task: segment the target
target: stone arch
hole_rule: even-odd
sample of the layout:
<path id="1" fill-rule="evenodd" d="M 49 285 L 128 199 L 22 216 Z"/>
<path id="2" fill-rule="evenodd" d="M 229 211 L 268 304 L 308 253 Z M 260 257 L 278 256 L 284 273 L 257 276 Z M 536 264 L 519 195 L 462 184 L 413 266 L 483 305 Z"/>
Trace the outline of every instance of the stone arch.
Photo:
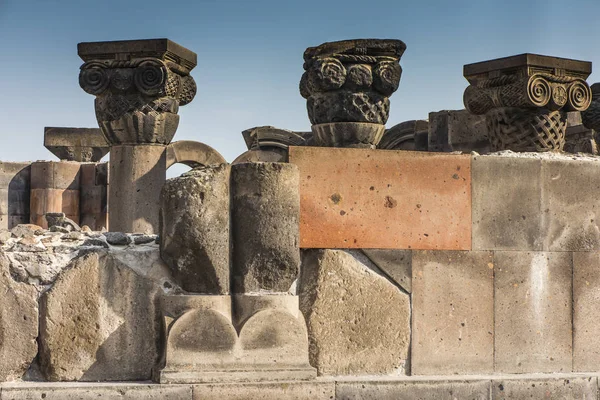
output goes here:
<path id="1" fill-rule="evenodd" d="M 173 165 L 179 163 L 186 165 L 192 168 L 226 163 L 226 161 L 220 153 L 211 147 L 203 143 L 195 141 L 182 140 L 171 143 L 167 147 L 167 169 Z"/>

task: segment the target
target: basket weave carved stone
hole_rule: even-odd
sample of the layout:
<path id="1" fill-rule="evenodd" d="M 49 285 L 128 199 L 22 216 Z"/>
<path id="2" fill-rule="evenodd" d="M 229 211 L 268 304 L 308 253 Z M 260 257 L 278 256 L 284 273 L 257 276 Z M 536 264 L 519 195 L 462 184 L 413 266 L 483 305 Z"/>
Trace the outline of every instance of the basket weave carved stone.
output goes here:
<path id="1" fill-rule="evenodd" d="M 464 66 L 464 75 L 471 84 L 464 92 L 464 104 L 469 112 L 479 115 L 485 114 L 490 138 L 492 151 L 509 150 L 521 152 L 538 151 L 563 150 L 567 125 L 566 111 L 585 111 L 590 106 L 592 95 L 590 88 L 585 80 L 591 72 L 591 63 L 580 61 L 528 54 L 521 55 L 468 65 Z"/>
<path id="2" fill-rule="evenodd" d="M 486 115 L 486 119 L 492 151 L 509 150 L 520 152 L 541 152 L 551 150 L 562 150 L 565 142 L 565 135 L 567 123 L 566 118 L 566 113 L 559 111 L 549 111 L 545 109 L 533 110 L 503 107 L 490 110 Z"/>

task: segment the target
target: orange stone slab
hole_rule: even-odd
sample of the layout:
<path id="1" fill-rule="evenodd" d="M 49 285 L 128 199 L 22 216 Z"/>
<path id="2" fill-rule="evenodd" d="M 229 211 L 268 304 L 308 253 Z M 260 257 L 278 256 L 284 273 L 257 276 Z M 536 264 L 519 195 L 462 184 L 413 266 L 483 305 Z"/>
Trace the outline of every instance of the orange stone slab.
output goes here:
<path id="1" fill-rule="evenodd" d="M 465 250 L 471 250 L 471 160 L 470 155 L 381 150 L 308 147 L 289 147 L 289 161 L 299 166 L 301 207 L 300 224 L 300 248 L 367 248 Z"/>

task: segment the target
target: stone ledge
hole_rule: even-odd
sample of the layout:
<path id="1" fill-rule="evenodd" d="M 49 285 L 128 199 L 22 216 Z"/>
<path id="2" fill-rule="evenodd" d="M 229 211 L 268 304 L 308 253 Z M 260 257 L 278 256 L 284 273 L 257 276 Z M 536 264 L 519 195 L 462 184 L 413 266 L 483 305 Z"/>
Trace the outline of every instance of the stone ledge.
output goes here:
<path id="1" fill-rule="evenodd" d="M 239 400 L 243 399 L 280 400 L 286 399 L 305 400 L 334 399 L 338 400 L 361 399 L 393 400 L 444 399 L 460 400 L 473 399 L 528 399 L 532 398 L 597 399 L 598 374 L 557 374 L 456 375 L 452 376 L 405 377 L 387 376 L 335 377 L 305 382 L 274 382 L 227 384 L 179 385 L 162 385 L 146 382 L 83 383 L 65 382 L 61 383 L 21 382 L 0 384 L 0 400 L 27 400 L 31 399 L 60 400 L 88 400 L 101 398 L 105 400 L 169 399 L 174 400 Z"/>

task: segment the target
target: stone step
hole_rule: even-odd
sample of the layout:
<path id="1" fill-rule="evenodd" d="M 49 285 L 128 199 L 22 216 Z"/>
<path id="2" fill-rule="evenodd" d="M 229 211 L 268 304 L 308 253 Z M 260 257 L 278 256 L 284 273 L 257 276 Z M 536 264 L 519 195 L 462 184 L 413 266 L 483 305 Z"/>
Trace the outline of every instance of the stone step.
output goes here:
<path id="1" fill-rule="evenodd" d="M 0 384 L 0 400 L 89 400 L 93 399 L 114 400 L 152 400 L 156 399 L 183 400 L 237 400 L 246 399 L 279 400 L 287 399 L 302 400 L 372 400 L 432 400 L 535 399 L 598 400 L 598 374 L 524 374 L 520 375 L 473 375 L 402 377 L 354 377 L 324 378 L 311 381 L 303 381 L 186 385 L 161 385 L 148 382 L 83 383 L 79 382 L 21 382 Z"/>

